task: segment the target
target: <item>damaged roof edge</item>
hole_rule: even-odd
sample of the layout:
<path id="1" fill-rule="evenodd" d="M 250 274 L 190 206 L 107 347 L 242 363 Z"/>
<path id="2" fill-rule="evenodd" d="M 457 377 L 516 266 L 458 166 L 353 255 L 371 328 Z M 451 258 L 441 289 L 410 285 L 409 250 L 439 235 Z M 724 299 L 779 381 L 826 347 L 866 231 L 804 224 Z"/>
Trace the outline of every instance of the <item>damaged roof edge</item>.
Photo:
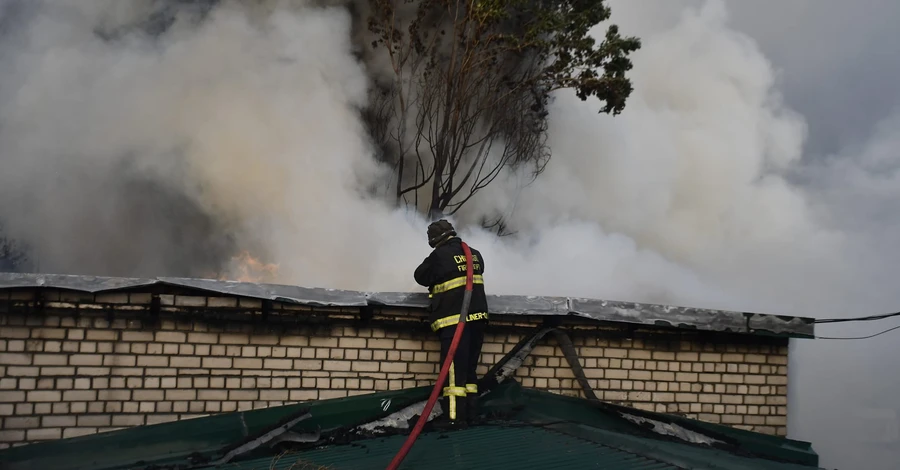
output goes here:
<path id="1" fill-rule="evenodd" d="M 801 338 L 814 338 L 814 319 L 809 318 L 619 301 L 562 297 L 502 295 L 488 295 L 490 313 L 495 315 L 574 316 L 597 321 L 731 333 L 776 335 Z M 124 278 L 70 275 L 17 273 L 0 273 L 0 290 L 42 287 L 77 291 L 95 294 L 137 289 L 159 285 L 194 289 L 207 292 L 310 306 L 335 307 L 355 307 L 376 306 L 410 308 L 427 308 L 428 300 L 426 293 L 382 292 L 369 292 L 218 280 L 162 277 L 156 278 Z"/>

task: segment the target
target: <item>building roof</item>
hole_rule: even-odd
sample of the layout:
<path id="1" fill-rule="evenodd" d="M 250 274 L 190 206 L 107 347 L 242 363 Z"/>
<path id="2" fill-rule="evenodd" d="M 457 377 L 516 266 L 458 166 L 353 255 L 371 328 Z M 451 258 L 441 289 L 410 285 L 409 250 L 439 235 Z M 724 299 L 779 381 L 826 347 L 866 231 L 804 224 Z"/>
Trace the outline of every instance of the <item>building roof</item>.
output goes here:
<path id="1" fill-rule="evenodd" d="M 485 422 L 463 431 L 436 431 L 427 425 L 400 468 L 465 469 L 544 468 L 792 470 L 809 470 L 817 467 L 819 458 L 808 443 L 605 403 L 523 388 L 514 381 L 507 381 L 480 397 Z M 384 469 L 400 448 L 410 427 L 408 420 L 421 412 L 431 387 L 409 389 L 217 415 L 29 445 L 0 451 L 0 469 L 112 470 L 281 469 Z"/>
<path id="2" fill-rule="evenodd" d="M 505 316 L 573 317 L 591 321 L 728 333 L 807 338 L 814 338 L 814 320 L 810 318 L 617 301 L 567 297 L 488 295 L 490 314 Z M 425 309 L 428 305 L 427 293 L 365 292 L 269 284 L 182 278 L 125 278 L 40 274 L 0 273 L 0 291 L 34 288 L 51 288 L 95 294 L 121 292 L 130 292 L 172 288 L 239 297 L 244 297 L 314 307 L 345 307 L 349 308 L 386 307 Z"/>

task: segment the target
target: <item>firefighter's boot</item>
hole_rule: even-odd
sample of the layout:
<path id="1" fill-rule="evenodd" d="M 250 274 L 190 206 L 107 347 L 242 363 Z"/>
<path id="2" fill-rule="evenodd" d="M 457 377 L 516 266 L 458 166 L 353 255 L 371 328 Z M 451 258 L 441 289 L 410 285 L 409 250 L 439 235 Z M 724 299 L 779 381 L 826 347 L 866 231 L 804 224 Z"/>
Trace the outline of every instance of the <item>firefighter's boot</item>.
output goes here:
<path id="1" fill-rule="evenodd" d="M 465 397 L 456 397 L 455 404 L 455 418 L 451 417 L 450 397 L 444 397 L 440 398 L 440 403 L 443 413 L 432 421 L 435 428 L 441 430 L 461 429 L 466 427 L 466 414 L 468 409 Z"/>
<path id="2" fill-rule="evenodd" d="M 466 398 L 466 411 L 465 420 L 469 426 L 473 425 L 477 422 L 478 418 L 478 393 L 469 393 Z"/>

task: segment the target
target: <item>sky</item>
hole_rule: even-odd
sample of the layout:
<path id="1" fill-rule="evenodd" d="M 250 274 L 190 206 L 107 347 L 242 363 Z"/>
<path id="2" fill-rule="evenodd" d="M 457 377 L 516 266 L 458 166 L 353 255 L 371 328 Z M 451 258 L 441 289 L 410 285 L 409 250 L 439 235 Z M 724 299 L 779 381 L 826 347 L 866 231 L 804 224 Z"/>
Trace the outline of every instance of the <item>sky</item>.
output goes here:
<path id="1" fill-rule="evenodd" d="M 845 2 L 828 0 L 753 1 L 726 1 L 730 28 L 747 35 L 774 70 L 774 88 L 781 93 L 784 105 L 801 115 L 807 130 L 801 155 L 786 177 L 802 192 L 818 217 L 819 226 L 834 229 L 845 235 L 854 253 L 846 264 L 824 262 L 828 270 L 859 269 L 869 273 L 854 280 L 843 279 L 836 288 L 839 298 L 832 303 L 823 299 L 806 313 L 818 317 L 851 317 L 897 310 L 900 300 L 893 285 L 898 269 L 896 245 L 900 238 L 897 228 L 897 169 L 900 162 L 900 54 L 900 34 L 891 20 L 900 16 L 900 3 L 880 0 Z M 899 351 L 896 332 L 861 341 L 793 341 L 790 369 L 789 436 L 812 441 L 826 466 L 841 468 L 894 468 L 900 459 L 900 406 L 895 398 L 900 386 L 893 359 Z M 698 1 L 646 1 L 612 3 L 622 22 L 647 31 L 665 31 L 677 23 L 685 8 L 704 5 Z M 900 325 L 900 321 L 888 320 L 867 324 L 816 327 L 820 336 L 864 336 Z M 827 297 L 815 287 L 807 296 Z M 801 239 L 794 242 L 798 248 L 807 242 Z"/>
<path id="2" fill-rule="evenodd" d="M 522 175 L 508 171 L 471 201 L 455 220 L 464 237 L 482 252 L 492 293 L 580 296 L 830 318 L 896 311 L 900 296 L 893 283 L 900 271 L 900 225 L 892 215 L 900 189 L 897 148 L 900 141 L 900 42 L 891 21 L 900 5 L 886 1 L 614 0 L 612 20 L 644 41 L 631 74 L 636 88 L 622 116 L 597 115 L 598 106 L 559 92 L 550 114 L 551 163 L 537 181 L 525 186 Z M 341 1 L 320 8 L 299 0 L 225 1 L 200 22 L 197 9 L 181 9 L 173 26 L 162 35 L 126 34 L 127 26 L 153 18 L 159 3 L 136 0 L 99 0 L 77 3 L 0 0 L 0 224 L 7 236 L 30 245 L 34 271 L 131 276 L 210 276 L 241 249 L 279 265 L 280 282 L 310 286 L 371 290 L 416 290 L 410 271 L 428 253 L 421 216 L 395 208 L 372 192 L 388 179 L 359 118 L 374 77 L 385 71 L 376 56 L 359 60 L 353 36 L 360 33 Z M 866 340 L 799 340 L 791 343 L 789 437 L 811 441 L 828 468 L 889 468 L 900 459 L 900 377 L 892 361 L 900 352 L 897 332 Z M 818 327 L 819 335 L 851 336 L 875 333 L 900 321 Z M 498 239 L 470 224 L 482 216 L 504 215 L 517 235 Z"/>

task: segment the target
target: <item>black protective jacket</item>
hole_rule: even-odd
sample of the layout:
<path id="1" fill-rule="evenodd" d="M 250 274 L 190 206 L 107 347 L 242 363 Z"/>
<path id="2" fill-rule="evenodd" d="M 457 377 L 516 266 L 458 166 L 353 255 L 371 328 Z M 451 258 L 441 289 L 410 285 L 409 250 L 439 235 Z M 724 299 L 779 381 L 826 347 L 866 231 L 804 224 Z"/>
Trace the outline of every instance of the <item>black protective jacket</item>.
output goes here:
<path id="1" fill-rule="evenodd" d="M 465 292 L 466 262 L 460 238 L 454 237 L 436 247 L 415 271 L 414 277 L 417 283 L 428 288 L 431 297 L 430 322 L 434 322 L 460 313 Z M 470 246 L 473 259 L 473 272 L 475 280 L 469 307 L 467 321 L 486 321 L 488 308 L 483 281 L 481 276 L 484 272 L 484 260 L 480 252 Z M 438 326 L 456 325 L 454 320 Z M 471 315 L 483 312 L 484 315 Z"/>

